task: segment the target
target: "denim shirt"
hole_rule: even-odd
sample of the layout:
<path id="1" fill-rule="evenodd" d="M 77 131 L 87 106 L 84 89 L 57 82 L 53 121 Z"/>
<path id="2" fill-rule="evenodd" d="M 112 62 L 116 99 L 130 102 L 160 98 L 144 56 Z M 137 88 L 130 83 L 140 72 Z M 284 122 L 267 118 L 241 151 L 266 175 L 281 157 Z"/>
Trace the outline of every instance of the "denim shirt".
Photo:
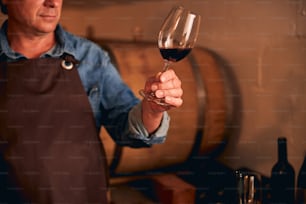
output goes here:
<path id="1" fill-rule="evenodd" d="M 100 126 L 104 126 L 110 135 L 117 144 L 135 147 L 149 146 L 156 143 L 160 143 L 164 142 L 169 126 L 170 117 L 165 111 L 162 121 L 158 129 L 153 133 L 149 135 L 142 122 L 141 109 L 141 101 L 137 98 L 126 84 L 122 80 L 117 70 L 112 63 L 108 53 L 98 45 L 84 38 L 76 36 L 65 31 L 59 24 L 55 31 L 57 45 L 39 57 L 50 57 L 57 58 L 65 54 L 71 55 L 80 62 L 77 68 L 80 78 L 88 97 L 95 119 L 97 129 L 100 130 Z M 0 32 L 0 61 L 11 62 L 28 58 L 21 54 L 13 51 L 9 46 L 6 34 L 7 28 L 7 20 L 2 26 Z"/>

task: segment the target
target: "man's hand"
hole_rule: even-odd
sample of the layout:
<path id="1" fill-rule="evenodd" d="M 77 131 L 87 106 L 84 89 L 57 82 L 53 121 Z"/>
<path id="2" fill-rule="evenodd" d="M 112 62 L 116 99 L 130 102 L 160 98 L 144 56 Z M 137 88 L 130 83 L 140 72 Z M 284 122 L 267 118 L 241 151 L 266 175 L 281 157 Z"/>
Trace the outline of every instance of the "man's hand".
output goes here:
<path id="1" fill-rule="evenodd" d="M 154 93 L 156 98 L 158 98 L 162 99 L 165 103 L 169 104 L 169 106 L 162 106 L 154 104 L 152 104 L 152 110 L 158 111 L 162 111 L 167 110 L 172 107 L 179 107 L 182 105 L 183 101 L 182 99 L 183 91 L 181 87 L 181 82 L 180 80 L 172 69 L 171 69 L 164 72 L 160 72 L 156 75 L 152 77 L 150 77 L 146 82 L 144 91 L 147 93 L 153 92 Z"/>
<path id="2" fill-rule="evenodd" d="M 164 72 L 161 72 L 149 78 L 146 82 L 144 89 L 145 93 L 149 93 L 153 92 L 157 98 L 161 99 L 169 105 L 165 105 L 167 106 L 157 104 L 153 101 L 149 101 L 146 99 L 143 100 L 142 110 L 142 114 L 143 118 L 142 119 L 145 126 L 149 133 L 150 133 L 156 130 L 160 124 L 162 117 L 164 111 L 174 108 L 180 107 L 183 103 L 182 97 L 183 93 L 181 86 L 181 80 L 177 76 L 174 70 L 170 69 Z"/>

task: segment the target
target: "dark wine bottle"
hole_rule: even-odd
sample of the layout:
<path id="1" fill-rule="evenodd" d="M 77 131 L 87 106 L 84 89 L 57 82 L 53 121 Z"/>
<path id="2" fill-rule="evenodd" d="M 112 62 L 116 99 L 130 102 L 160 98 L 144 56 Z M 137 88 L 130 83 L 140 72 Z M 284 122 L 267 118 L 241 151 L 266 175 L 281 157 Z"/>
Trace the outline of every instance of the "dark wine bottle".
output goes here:
<path id="1" fill-rule="evenodd" d="M 297 189 L 296 204 L 305 204 L 306 202 L 306 151 L 305 153 L 304 160 L 298 174 L 297 183 Z"/>
<path id="2" fill-rule="evenodd" d="M 282 137 L 278 139 L 278 159 L 277 161 L 273 167 L 271 173 L 271 197 L 272 203 L 283 204 L 293 204 L 295 199 L 295 188 L 294 190 L 295 184 L 295 174 L 294 170 L 292 166 L 288 161 L 287 156 L 287 142 L 286 138 Z"/>

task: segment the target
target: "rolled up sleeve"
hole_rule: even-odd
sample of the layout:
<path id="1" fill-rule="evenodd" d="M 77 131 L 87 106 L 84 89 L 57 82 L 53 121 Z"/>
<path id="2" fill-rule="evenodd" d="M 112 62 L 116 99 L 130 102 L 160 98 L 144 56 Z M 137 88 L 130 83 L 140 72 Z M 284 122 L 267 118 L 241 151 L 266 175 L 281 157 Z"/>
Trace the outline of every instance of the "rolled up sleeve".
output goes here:
<path id="1" fill-rule="evenodd" d="M 129 120 L 129 128 L 130 136 L 134 139 L 141 140 L 149 145 L 155 144 L 162 143 L 165 141 L 168 131 L 170 123 L 170 117 L 167 112 L 164 112 L 163 115 L 160 125 L 156 131 L 151 134 L 149 134 L 145 128 L 141 118 L 142 118 L 142 114 L 141 103 L 140 103 L 133 107 L 129 113 L 128 122 Z"/>

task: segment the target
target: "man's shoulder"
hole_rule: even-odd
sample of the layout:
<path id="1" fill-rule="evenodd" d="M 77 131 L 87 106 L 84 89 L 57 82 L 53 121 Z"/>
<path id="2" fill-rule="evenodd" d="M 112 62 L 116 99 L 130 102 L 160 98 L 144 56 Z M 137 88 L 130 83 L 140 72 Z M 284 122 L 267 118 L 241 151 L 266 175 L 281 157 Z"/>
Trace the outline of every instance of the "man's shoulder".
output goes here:
<path id="1" fill-rule="evenodd" d="M 95 42 L 82 36 L 77 35 L 70 32 L 66 30 L 62 29 L 59 36 L 65 48 L 64 48 L 66 52 L 70 52 L 76 54 L 77 56 L 92 55 L 104 55 L 106 52 L 102 47 Z"/>
<path id="2" fill-rule="evenodd" d="M 88 46 L 99 47 L 100 50 L 101 48 L 101 47 L 91 40 L 90 40 L 85 37 L 77 35 L 65 30 L 63 30 L 63 33 L 64 39 L 66 43 L 70 43 L 71 46 L 75 46 L 77 49 L 80 45 L 84 46 Z"/>

